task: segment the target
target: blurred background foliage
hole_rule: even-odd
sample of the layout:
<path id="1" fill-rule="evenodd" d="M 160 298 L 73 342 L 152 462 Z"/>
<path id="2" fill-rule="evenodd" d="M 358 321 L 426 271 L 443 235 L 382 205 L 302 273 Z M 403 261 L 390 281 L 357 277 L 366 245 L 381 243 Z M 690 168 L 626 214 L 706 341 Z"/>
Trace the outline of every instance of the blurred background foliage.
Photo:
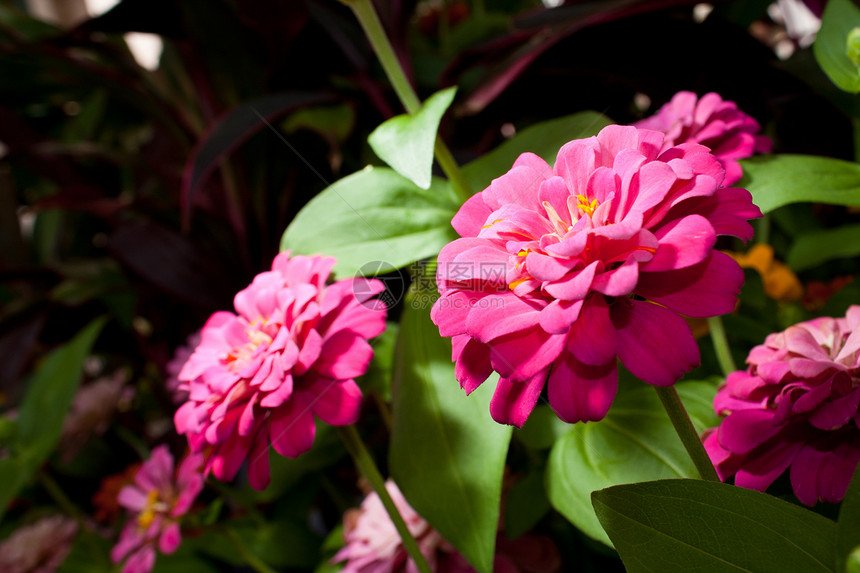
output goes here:
<path id="1" fill-rule="evenodd" d="M 96 344 L 98 359 L 70 361 L 88 380 L 119 375 L 132 392 L 124 394 L 109 426 L 70 458 L 55 450 L 48 469 L 85 509 L 103 476 L 121 471 L 160 439 L 182 445 L 170 428 L 174 406 L 165 384 L 167 364 L 174 352 L 216 310 L 230 308 L 232 296 L 270 263 L 285 228 L 302 206 L 328 185 L 370 163 L 379 164 L 365 140 L 381 121 L 403 112 L 349 8 L 334 0 L 124 0 L 94 18 L 73 2 L 56 1 L 51 23 L 24 0 L 0 0 L 0 409 L 17 412 L 40 360 L 100 316 L 108 318 Z M 582 110 L 596 110 L 622 124 L 650 115 L 678 91 L 717 92 L 757 119 L 774 142 L 774 151 L 854 159 L 855 98 L 838 91 L 821 72 L 806 41 L 791 37 L 769 1 L 717 2 L 709 6 L 686 0 L 570 1 L 545 5 L 535 0 L 384 0 L 375 3 L 394 47 L 422 99 L 447 86 L 460 86 L 439 132 L 461 164 L 476 159 L 529 125 Z M 749 271 L 740 313 L 725 319 L 740 365 L 748 349 L 767 334 L 814 314 L 841 316 L 849 300 L 858 301 L 857 262 L 852 253 L 817 262 L 794 252 L 802 295 L 786 301 L 766 292 L 768 265 Z M 278 492 L 294 487 L 309 499 L 322 489 L 327 492 L 323 533 L 351 503 L 333 483 L 354 480 L 351 468 L 312 483 L 301 479 L 344 455 L 336 440 L 323 436 L 299 466 L 285 464 L 271 491 L 235 493 L 275 505 Z M 766 235 L 776 261 L 788 261 L 799 237 L 859 222 L 857 212 L 843 207 L 806 204 L 780 208 L 768 219 Z M 164 46 L 156 65 L 142 66 L 128 47 L 128 33 L 155 34 Z M 298 529 L 308 507 L 292 507 L 269 525 L 271 536 Z M 8 511 L 14 518 L 45 501 L 45 484 L 32 486 Z M 284 547 L 269 560 L 287 567 L 307 568 L 317 562 L 315 556 L 292 559 Z M 571 531 L 571 526 L 555 515 L 544 528 Z M 716 371 L 711 351 L 704 345 L 703 372 Z M 529 446 L 521 444 L 510 455 L 528 457 Z"/>

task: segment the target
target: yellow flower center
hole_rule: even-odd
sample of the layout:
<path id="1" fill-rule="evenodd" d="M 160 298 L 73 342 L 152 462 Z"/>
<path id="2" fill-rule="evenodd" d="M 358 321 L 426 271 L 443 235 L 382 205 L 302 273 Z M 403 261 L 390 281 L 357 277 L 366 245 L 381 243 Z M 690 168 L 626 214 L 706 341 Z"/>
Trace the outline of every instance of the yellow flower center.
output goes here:
<path id="1" fill-rule="evenodd" d="M 594 199 L 589 202 L 588 198 L 582 194 L 578 194 L 577 197 L 578 202 L 576 207 L 591 217 L 596 209 L 597 209 L 599 205 L 598 201 Z"/>
<path id="2" fill-rule="evenodd" d="M 160 502 L 158 490 L 151 490 L 147 495 L 146 505 L 139 515 L 137 519 L 138 526 L 142 529 L 148 529 L 151 525 L 158 513 L 165 510 L 166 506 L 163 502 Z"/>

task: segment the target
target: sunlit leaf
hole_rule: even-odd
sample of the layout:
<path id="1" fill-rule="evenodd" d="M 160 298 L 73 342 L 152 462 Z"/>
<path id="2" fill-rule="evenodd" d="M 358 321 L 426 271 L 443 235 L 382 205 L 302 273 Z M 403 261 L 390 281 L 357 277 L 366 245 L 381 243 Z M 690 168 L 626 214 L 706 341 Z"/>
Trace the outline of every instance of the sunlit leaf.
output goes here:
<path id="1" fill-rule="evenodd" d="M 376 154 L 396 171 L 413 182 L 422 189 L 430 188 L 435 141 L 440 121 L 445 112 L 452 102 L 457 89 L 453 87 L 438 92 L 427 99 L 417 113 L 400 115 L 389 119 L 375 129 L 368 138 L 368 142 Z"/>
<path id="2" fill-rule="evenodd" d="M 384 272 L 400 268 L 414 261 L 436 255 L 443 246 L 458 237 L 449 223 L 460 205 L 445 180 L 435 178 L 428 190 L 423 190 L 407 179 L 388 168 L 369 167 L 342 179 L 325 189 L 305 206 L 286 229 L 281 242 L 281 250 L 291 249 L 296 254 L 323 254 L 336 257 L 335 271 L 340 278 L 360 274 L 365 265 L 372 265 L 374 272 Z"/>
<path id="3" fill-rule="evenodd" d="M 455 378 L 451 355 L 451 341 L 440 337 L 437 328 L 430 320 L 428 307 L 414 308 L 408 298 L 398 342 L 393 385 L 393 424 L 389 461 L 391 474 L 414 509 L 426 519 L 481 573 L 491 572 L 499 513 L 503 469 L 512 428 L 495 423 L 489 415 L 489 401 L 495 384 L 490 380 L 466 397 Z"/>
<path id="4" fill-rule="evenodd" d="M 669 478 L 698 477 L 698 473 L 678 437 L 655 391 L 644 384 L 637 388 L 622 388 L 607 415 L 602 421 L 573 425 L 568 433 L 557 441 L 551 452 L 547 473 L 548 496 L 553 507 L 587 535 L 610 546 L 610 542 L 592 509 L 590 498 L 592 491 L 618 484 Z M 675 385 L 698 431 L 717 424 L 711 403 L 717 386 L 709 382 L 684 382 Z"/>
<path id="5" fill-rule="evenodd" d="M 856 257 L 860 254 L 860 225 L 847 225 L 841 227 L 814 232 L 798 236 L 789 251 L 786 262 L 794 271 L 800 271 L 815 267 L 832 259 Z"/>
<path id="6" fill-rule="evenodd" d="M 765 213 L 787 204 L 802 202 L 812 202 L 843 205 L 860 206 L 860 164 L 831 158 L 802 155 L 779 154 L 749 158 L 741 161 L 745 177 L 736 185 L 748 189 L 752 194 L 754 203 Z"/>

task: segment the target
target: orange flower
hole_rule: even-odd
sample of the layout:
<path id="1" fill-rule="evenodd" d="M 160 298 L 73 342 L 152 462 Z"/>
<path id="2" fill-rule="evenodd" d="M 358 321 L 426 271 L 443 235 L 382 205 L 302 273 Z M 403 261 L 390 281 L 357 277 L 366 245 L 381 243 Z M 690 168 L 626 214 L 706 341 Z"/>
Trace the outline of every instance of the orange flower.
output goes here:
<path id="1" fill-rule="evenodd" d="M 803 288 L 798 278 L 786 264 L 774 259 L 773 249 L 770 245 L 759 243 L 753 246 L 746 254 L 728 253 L 742 268 L 751 268 L 757 270 L 763 279 L 765 294 L 775 300 L 789 302 L 799 300 L 803 295 Z"/>

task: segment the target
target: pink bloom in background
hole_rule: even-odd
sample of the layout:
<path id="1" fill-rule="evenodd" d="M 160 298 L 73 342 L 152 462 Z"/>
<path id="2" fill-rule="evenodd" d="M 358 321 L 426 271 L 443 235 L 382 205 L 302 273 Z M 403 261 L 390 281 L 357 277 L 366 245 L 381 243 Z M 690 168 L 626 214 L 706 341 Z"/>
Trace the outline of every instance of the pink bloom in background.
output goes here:
<path id="1" fill-rule="evenodd" d="M 395 527 L 377 494 L 372 492 L 363 501 L 359 509 L 348 511 L 344 517 L 344 535 L 346 544 L 332 559 L 333 563 L 346 562 L 341 573 L 417 573 L 418 569 L 408 556 Z M 432 570 L 436 573 L 474 573 L 475 569 L 434 529 L 410 506 L 394 482 L 388 479 L 385 487 Z M 528 534 L 512 541 L 499 536 L 493 569 L 494 573 L 552 573 L 560 569 L 561 562 L 556 548 L 552 541 L 542 536 Z"/>
<path id="2" fill-rule="evenodd" d="M 286 252 L 276 255 L 271 270 L 257 275 L 250 286 L 239 292 L 234 299 L 235 312 L 215 312 L 201 330 L 201 342 L 178 375 L 191 394 L 174 415 L 178 432 L 187 435 L 193 451 L 207 451 L 206 473 L 210 471 L 220 480 L 231 480 L 248 457 L 249 481 L 255 489 L 264 489 L 269 483 L 268 447 L 270 443 L 279 454 L 293 458 L 310 449 L 315 436 L 315 417 L 333 425 L 349 425 L 358 419 L 362 396 L 354 378 L 364 374 L 373 355 L 368 340 L 385 330 L 385 304 L 370 298 L 384 289 L 381 281 L 359 278 L 342 280 L 326 286 L 325 282 L 336 260 L 330 257 L 292 257 Z"/>
<path id="3" fill-rule="evenodd" d="M 665 149 L 662 133 L 629 126 L 608 126 L 595 137 L 569 142 L 560 149 L 554 169 L 534 154 L 521 154 L 510 171 L 465 203 L 451 222 L 461 237 L 443 248 L 438 259 L 437 284 L 441 295 L 430 313 L 442 336 L 452 337 L 456 377 L 469 394 L 495 370 L 501 376 L 491 402 L 491 414 L 497 422 L 522 426 L 546 384 L 551 407 L 566 422 L 600 420 L 607 413 L 617 389 L 617 357 L 638 378 L 655 385 L 670 385 L 699 362 L 698 347 L 682 315 L 705 318 L 732 311 L 744 276 L 736 261 L 713 248 L 718 234 L 750 239 L 753 231 L 747 220 L 762 215 L 746 190 L 722 187 L 724 171 L 718 160 L 703 146 L 687 143 Z"/>
<path id="4" fill-rule="evenodd" d="M 162 444 L 153 450 L 150 458 L 142 464 L 134 479 L 134 483 L 121 488 L 117 501 L 129 511 L 129 517 L 118 542 L 110 552 L 113 563 L 124 562 L 121 573 L 146 573 L 152 570 L 156 557 L 156 547 L 163 554 L 174 553 L 181 543 L 179 520 L 189 509 L 203 487 L 204 479 L 202 474 L 203 456 L 198 454 L 185 456 L 174 476 L 174 460 L 167 447 Z"/>
<path id="5" fill-rule="evenodd" d="M 694 92 L 680 91 L 654 115 L 635 123 L 636 127 L 660 131 L 666 134 L 662 150 L 684 143 L 698 143 L 709 148 L 724 166 L 726 171 L 724 185 L 731 185 L 739 181 L 742 175 L 742 170 L 737 160 L 751 156 L 755 153 L 769 153 L 772 145 L 770 139 L 758 133 L 761 128 L 757 121 L 739 110 L 734 102 L 723 100 L 718 94 L 711 92 L 699 99 Z"/>
<path id="6" fill-rule="evenodd" d="M 201 332 L 198 330 L 189 335 L 185 345 L 180 345 L 175 349 L 173 357 L 165 365 L 166 374 L 165 385 L 175 403 L 181 403 L 186 401 L 188 397 L 187 385 L 183 385 L 179 379 L 179 375 L 185 364 L 201 341 Z"/>
<path id="7" fill-rule="evenodd" d="M 846 318 L 820 318 L 797 324 L 780 333 L 768 335 L 764 344 L 752 349 L 747 360 L 748 370 L 731 373 L 715 398 L 714 406 L 717 413 L 727 415 L 717 428 L 705 432 L 705 446 L 722 479 L 733 477 L 737 486 L 765 491 L 777 477 L 790 467 L 790 480 L 795 494 L 802 503 L 811 506 L 820 501 L 835 503 L 842 500 L 860 458 L 860 411 L 860 305 L 848 309 Z"/>
<path id="8" fill-rule="evenodd" d="M 78 528 L 75 520 L 59 515 L 54 515 L 49 517 L 44 517 L 33 523 L 19 528 L 0 544 L 0 570 L 4 573 L 53 573 L 65 560 L 69 553 Z"/>

